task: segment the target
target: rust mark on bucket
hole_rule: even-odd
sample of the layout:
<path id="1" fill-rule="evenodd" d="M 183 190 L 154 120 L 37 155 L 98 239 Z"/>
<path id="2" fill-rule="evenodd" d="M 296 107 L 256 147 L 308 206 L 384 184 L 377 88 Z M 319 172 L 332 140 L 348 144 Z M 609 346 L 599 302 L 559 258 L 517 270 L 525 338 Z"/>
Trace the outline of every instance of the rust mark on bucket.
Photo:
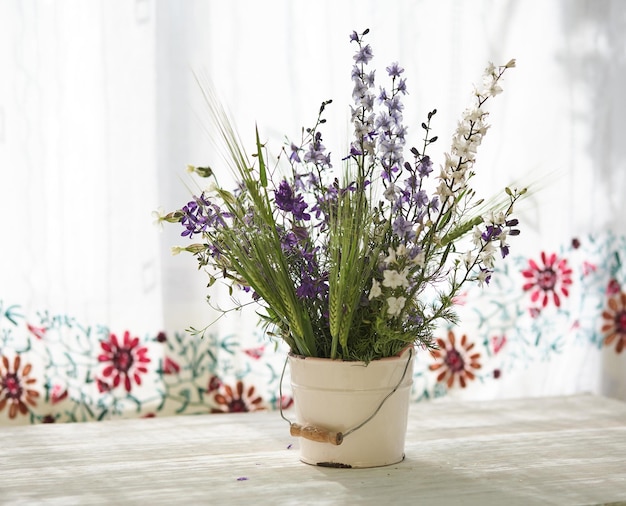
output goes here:
<path id="1" fill-rule="evenodd" d="M 315 465 L 322 467 L 337 468 L 352 468 L 352 466 L 348 464 L 339 463 L 333 462 L 319 462 Z"/>

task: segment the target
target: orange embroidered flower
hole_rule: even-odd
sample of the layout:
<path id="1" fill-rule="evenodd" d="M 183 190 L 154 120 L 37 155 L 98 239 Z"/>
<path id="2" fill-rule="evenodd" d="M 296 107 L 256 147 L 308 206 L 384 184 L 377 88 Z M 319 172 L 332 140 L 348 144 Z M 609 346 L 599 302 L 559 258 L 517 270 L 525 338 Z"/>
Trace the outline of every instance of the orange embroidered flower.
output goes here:
<path id="1" fill-rule="evenodd" d="M 601 331 L 604 335 L 604 345 L 609 346 L 616 341 L 616 352 L 620 354 L 626 345 L 626 293 L 622 292 L 609 298 L 607 303 L 609 307 L 603 311 L 602 316 L 604 320 Z"/>
<path id="2" fill-rule="evenodd" d="M 259 396 L 255 396 L 255 386 L 249 386 L 246 390 L 242 381 L 238 381 L 235 390 L 228 385 L 223 385 L 222 392 L 215 393 L 214 398 L 219 407 L 212 409 L 212 413 L 247 412 L 265 409 L 261 405 L 263 399 Z"/>
<path id="3" fill-rule="evenodd" d="M 449 389 L 453 387 L 454 383 L 457 378 L 461 387 L 465 388 L 468 380 L 473 380 L 475 377 L 473 370 L 480 369 L 481 365 L 478 361 L 480 357 L 480 353 L 470 353 L 474 347 L 474 343 L 468 342 L 467 336 L 463 335 L 460 342 L 460 346 L 456 347 L 456 336 L 451 330 L 448 334 L 448 343 L 439 337 L 437 341 L 439 348 L 433 351 L 432 355 L 437 362 L 429 366 L 430 371 L 440 371 L 437 377 L 437 382 L 445 382 Z"/>
<path id="4" fill-rule="evenodd" d="M 20 372 L 21 357 L 17 354 L 13 361 L 12 368 L 9 359 L 5 356 L 1 356 L 0 367 L 0 412 L 9 404 L 9 418 L 13 419 L 19 413 L 26 415 L 29 410 L 27 404 L 35 408 L 36 404 L 35 398 L 39 397 L 39 392 L 31 388 L 37 379 L 28 377 L 32 369 L 31 364 L 25 364 Z"/>

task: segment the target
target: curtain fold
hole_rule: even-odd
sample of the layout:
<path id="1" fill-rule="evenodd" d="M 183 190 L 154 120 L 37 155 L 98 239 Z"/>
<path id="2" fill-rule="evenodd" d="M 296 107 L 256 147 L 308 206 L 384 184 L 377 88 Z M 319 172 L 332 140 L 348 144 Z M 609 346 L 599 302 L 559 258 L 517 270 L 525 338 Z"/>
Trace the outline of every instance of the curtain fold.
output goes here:
<path id="1" fill-rule="evenodd" d="M 171 256 L 170 247 L 186 243 L 174 225 L 159 231 L 153 224 L 152 210 L 174 210 L 190 200 L 193 188 L 184 166 L 210 164 L 222 180 L 227 179 L 196 78 L 211 84 L 231 114 L 250 151 L 254 146 L 254 126 L 276 154 L 287 136 L 295 139 L 314 121 L 321 102 L 332 98 L 323 137 L 338 162 L 348 143 L 352 53 L 348 34 L 369 28 L 378 80 L 382 82 L 386 66 L 397 60 L 404 67 L 409 92 L 404 113 L 411 138 L 419 143 L 420 125 L 431 109 L 439 110 L 433 126 L 439 138 L 431 153 L 438 164 L 485 65 L 517 58 L 517 67 L 505 75 L 504 92 L 491 104 L 491 128 L 479 152 L 474 186 L 480 194 L 491 195 L 512 182 L 533 183 L 533 194 L 519 207 L 522 235 L 511 239 L 512 257 L 502 264 L 503 277 L 482 293 L 469 292 L 461 327 L 439 332 L 444 348 L 461 352 L 473 342 L 481 357 L 463 385 L 446 373 L 446 355 L 421 357 L 415 379 L 415 400 L 440 396 L 480 398 L 567 393 L 586 390 L 626 399 L 626 364 L 619 344 L 626 331 L 611 339 L 607 319 L 619 320 L 623 280 L 625 164 L 626 99 L 621 88 L 626 76 L 626 13 L 619 0 L 494 1 L 428 0 L 318 2 L 185 0 L 81 1 L 6 0 L 0 4 L 0 235 L 0 310 L 17 306 L 26 321 L 43 326 L 47 315 L 69 315 L 83 327 L 104 328 L 121 336 L 127 330 L 154 344 L 159 331 L 172 337 L 190 327 L 201 329 L 218 316 L 206 303 L 207 283 L 191 256 Z M 262 384 L 256 391 L 276 407 L 277 371 L 281 371 L 284 347 L 275 352 L 258 327 L 253 309 L 221 318 L 210 330 L 219 343 L 236 343 L 234 356 L 222 348 L 223 384 Z M 527 279 L 553 256 L 571 267 L 572 289 L 544 306 Z M 14 356 L 16 327 L 6 318 L 0 355 Z M 155 345 L 151 371 L 162 375 L 167 349 Z M 503 286 L 511 304 L 495 317 L 491 312 Z M 90 357 L 98 366 L 98 343 Z M 228 301 L 226 290 L 212 300 Z"/>

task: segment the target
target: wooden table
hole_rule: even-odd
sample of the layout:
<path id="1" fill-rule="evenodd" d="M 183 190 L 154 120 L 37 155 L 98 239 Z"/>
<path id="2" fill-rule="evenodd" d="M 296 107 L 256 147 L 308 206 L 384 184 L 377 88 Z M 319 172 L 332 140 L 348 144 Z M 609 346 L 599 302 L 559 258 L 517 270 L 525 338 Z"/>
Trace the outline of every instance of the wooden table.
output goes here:
<path id="1" fill-rule="evenodd" d="M 287 423 L 276 412 L 178 417 L 0 428 L 0 504 L 147 504 L 273 504 L 372 504 L 395 505 L 399 504 L 558 505 L 626 504 L 626 403 L 593 396 L 581 396 L 468 403 L 436 401 L 411 405 L 405 462 L 377 469 L 337 469 L 309 466 L 298 461 L 297 441 L 290 437 Z"/>

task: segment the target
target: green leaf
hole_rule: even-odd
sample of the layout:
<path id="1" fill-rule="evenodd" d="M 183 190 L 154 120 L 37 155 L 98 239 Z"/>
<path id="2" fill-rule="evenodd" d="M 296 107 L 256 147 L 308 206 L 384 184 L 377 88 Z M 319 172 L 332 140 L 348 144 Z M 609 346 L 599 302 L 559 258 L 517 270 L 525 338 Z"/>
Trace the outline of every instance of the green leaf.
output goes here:
<path id="1" fill-rule="evenodd" d="M 267 180 L 266 167 L 263 156 L 262 151 L 263 146 L 260 142 L 259 132 L 257 126 L 255 126 L 256 137 L 257 155 L 259 161 L 259 165 L 260 181 L 262 187 L 267 187 Z"/>

